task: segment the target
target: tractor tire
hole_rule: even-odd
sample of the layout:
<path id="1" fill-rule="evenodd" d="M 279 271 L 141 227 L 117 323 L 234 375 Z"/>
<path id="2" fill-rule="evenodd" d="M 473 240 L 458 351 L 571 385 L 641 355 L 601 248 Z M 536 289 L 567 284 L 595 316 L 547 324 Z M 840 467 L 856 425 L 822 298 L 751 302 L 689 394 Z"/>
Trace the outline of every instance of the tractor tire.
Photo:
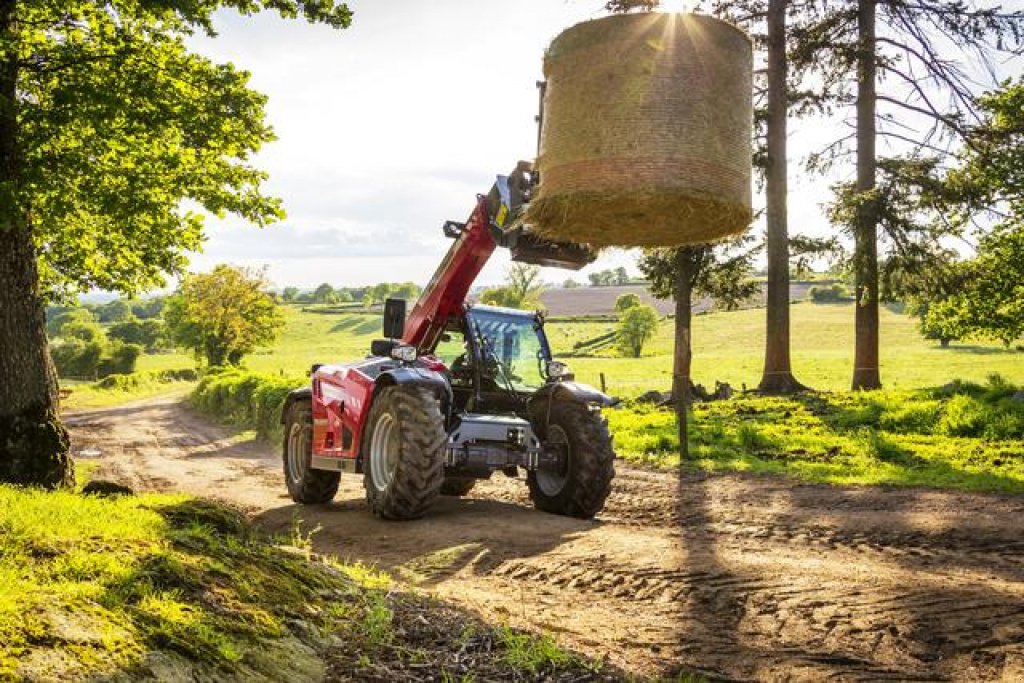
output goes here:
<path id="1" fill-rule="evenodd" d="M 290 406 L 285 423 L 285 435 L 282 454 L 285 480 L 291 498 L 297 503 L 310 504 L 320 504 L 330 502 L 336 494 L 339 486 L 340 473 L 311 469 L 312 451 L 312 424 L 311 405 L 303 402 L 295 402 Z"/>
<path id="2" fill-rule="evenodd" d="M 364 481 L 367 501 L 374 514 L 388 520 L 409 520 L 421 517 L 440 494 L 444 478 L 444 449 L 447 436 L 444 429 L 444 422 L 437 399 L 428 391 L 420 387 L 399 385 L 383 388 L 376 397 L 368 417 L 363 445 Z"/>
<path id="3" fill-rule="evenodd" d="M 467 495 L 474 487 L 477 480 L 473 478 L 463 477 L 449 477 L 444 480 L 441 489 L 441 495 L 459 497 Z"/>
<path id="4" fill-rule="evenodd" d="M 527 482 L 531 499 L 537 509 L 556 514 L 586 519 L 591 518 L 602 509 L 609 494 L 614 473 L 614 452 L 606 421 L 598 414 L 591 412 L 587 406 L 575 401 L 555 401 L 548 414 L 545 410 L 546 423 L 541 419 L 535 420 L 534 429 L 544 443 L 550 440 L 566 444 L 568 457 L 564 471 L 556 472 L 539 469 L 528 473 Z"/>

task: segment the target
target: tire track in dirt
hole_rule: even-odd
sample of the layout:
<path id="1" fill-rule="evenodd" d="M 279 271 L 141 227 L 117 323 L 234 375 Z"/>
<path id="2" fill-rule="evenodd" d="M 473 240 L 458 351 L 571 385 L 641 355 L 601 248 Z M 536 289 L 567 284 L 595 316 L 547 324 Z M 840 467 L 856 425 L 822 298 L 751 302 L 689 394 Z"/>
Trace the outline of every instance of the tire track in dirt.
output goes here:
<path id="1" fill-rule="evenodd" d="M 75 448 L 100 448 L 99 472 L 143 489 L 180 489 L 229 500 L 249 510 L 269 531 L 286 532 L 300 516 L 306 530 L 322 527 L 313 537 L 314 549 L 376 565 L 408 583 L 475 610 L 491 620 L 550 631 L 567 644 L 637 672 L 666 674 L 693 667 L 713 677 L 743 680 L 1024 680 L 1024 498 L 922 490 L 815 486 L 772 477 L 657 472 L 620 464 L 606 509 L 593 522 L 547 515 L 530 509 L 524 481 L 499 475 L 478 485 L 466 499 L 442 499 L 422 521 L 385 523 L 367 513 L 360 477 L 345 478 L 334 504 L 298 507 L 285 496 L 277 450 L 239 437 L 165 398 L 71 417 Z"/>

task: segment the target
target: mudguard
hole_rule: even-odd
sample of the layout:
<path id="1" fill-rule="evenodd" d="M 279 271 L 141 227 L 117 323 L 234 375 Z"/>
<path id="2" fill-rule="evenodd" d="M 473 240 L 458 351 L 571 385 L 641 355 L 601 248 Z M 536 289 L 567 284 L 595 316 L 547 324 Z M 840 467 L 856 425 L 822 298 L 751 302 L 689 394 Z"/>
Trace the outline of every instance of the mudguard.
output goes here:
<path id="1" fill-rule="evenodd" d="M 312 391 L 311 387 L 302 387 L 290 391 L 287 395 L 283 405 L 280 420 L 281 425 L 286 423 L 287 415 L 292 405 L 297 402 L 303 401 L 311 404 L 312 400 Z"/>
<path id="2" fill-rule="evenodd" d="M 550 399 L 567 400 L 574 401 L 586 405 L 597 405 L 603 407 L 610 407 L 619 403 L 618 399 L 612 397 L 591 386 L 571 381 L 549 382 L 535 392 L 530 401 L 531 407 L 542 402 L 546 404 Z"/>
<path id="3" fill-rule="evenodd" d="M 398 367 L 381 373 L 376 380 L 377 387 L 400 385 L 413 385 L 425 388 L 435 395 L 441 403 L 443 414 L 447 415 L 452 402 L 453 396 L 451 386 L 444 374 L 430 369 L 415 367 Z"/>

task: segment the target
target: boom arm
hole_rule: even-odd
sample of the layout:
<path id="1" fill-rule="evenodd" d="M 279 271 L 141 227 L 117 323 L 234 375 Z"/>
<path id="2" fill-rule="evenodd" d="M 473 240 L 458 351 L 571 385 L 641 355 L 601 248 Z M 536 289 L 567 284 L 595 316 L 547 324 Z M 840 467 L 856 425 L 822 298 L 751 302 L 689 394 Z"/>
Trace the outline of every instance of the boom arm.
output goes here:
<path id="1" fill-rule="evenodd" d="M 455 238 L 453 244 L 418 299 L 407 320 L 403 341 L 424 353 L 433 351 L 445 329 L 463 314 L 466 298 L 473 284 L 497 246 L 509 247 L 513 260 L 540 265 L 578 269 L 596 259 L 595 251 L 585 245 L 549 241 L 531 232 L 521 223 L 522 209 L 530 197 L 537 178 L 529 162 L 521 162 L 510 176 L 499 176 L 488 195 L 478 195 L 476 206 L 465 224 L 448 221 L 444 226 L 446 236 Z"/>

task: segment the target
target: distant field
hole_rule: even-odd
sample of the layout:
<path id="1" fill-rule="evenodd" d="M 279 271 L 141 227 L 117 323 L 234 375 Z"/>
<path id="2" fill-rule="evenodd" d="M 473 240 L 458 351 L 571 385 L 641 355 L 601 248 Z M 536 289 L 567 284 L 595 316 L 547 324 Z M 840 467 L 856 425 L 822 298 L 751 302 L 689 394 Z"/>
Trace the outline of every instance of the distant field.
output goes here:
<path id="1" fill-rule="evenodd" d="M 881 312 L 882 338 L 882 379 L 887 388 L 904 389 L 941 385 L 955 378 L 980 381 L 995 371 L 1016 384 L 1024 383 L 1024 354 L 993 344 L 955 344 L 947 349 L 919 337 L 913 319 L 883 308 Z M 255 371 L 300 376 L 315 362 L 340 362 L 366 356 L 371 340 L 380 334 L 379 316 L 346 313 L 316 314 L 286 307 L 286 329 L 274 346 L 247 357 L 246 366 Z M 760 378 L 764 340 L 764 308 L 699 315 L 694 318 L 694 350 L 693 369 L 695 381 L 713 386 L 715 380 L 727 381 L 736 388 L 755 386 Z M 853 304 L 793 304 L 792 309 L 793 364 L 798 378 L 815 389 L 847 390 L 851 374 L 853 347 Z M 671 382 L 672 320 L 665 320 L 641 359 L 621 358 L 611 348 L 598 357 L 574 357 L 566 359 L 581 382 L 599 384 L 599 373 L 605 373 L 610 393 L 631 397 L 650 389 L 667 390 Z M 548 324 L 549 339 L 558 356 L 571 353 L 574 344 L 614 329 L 614 322 L 561 322 Z M 139 371 L 147 371 L 196 366 L 191 355 L 175 353 L 140 357 Z"/>

